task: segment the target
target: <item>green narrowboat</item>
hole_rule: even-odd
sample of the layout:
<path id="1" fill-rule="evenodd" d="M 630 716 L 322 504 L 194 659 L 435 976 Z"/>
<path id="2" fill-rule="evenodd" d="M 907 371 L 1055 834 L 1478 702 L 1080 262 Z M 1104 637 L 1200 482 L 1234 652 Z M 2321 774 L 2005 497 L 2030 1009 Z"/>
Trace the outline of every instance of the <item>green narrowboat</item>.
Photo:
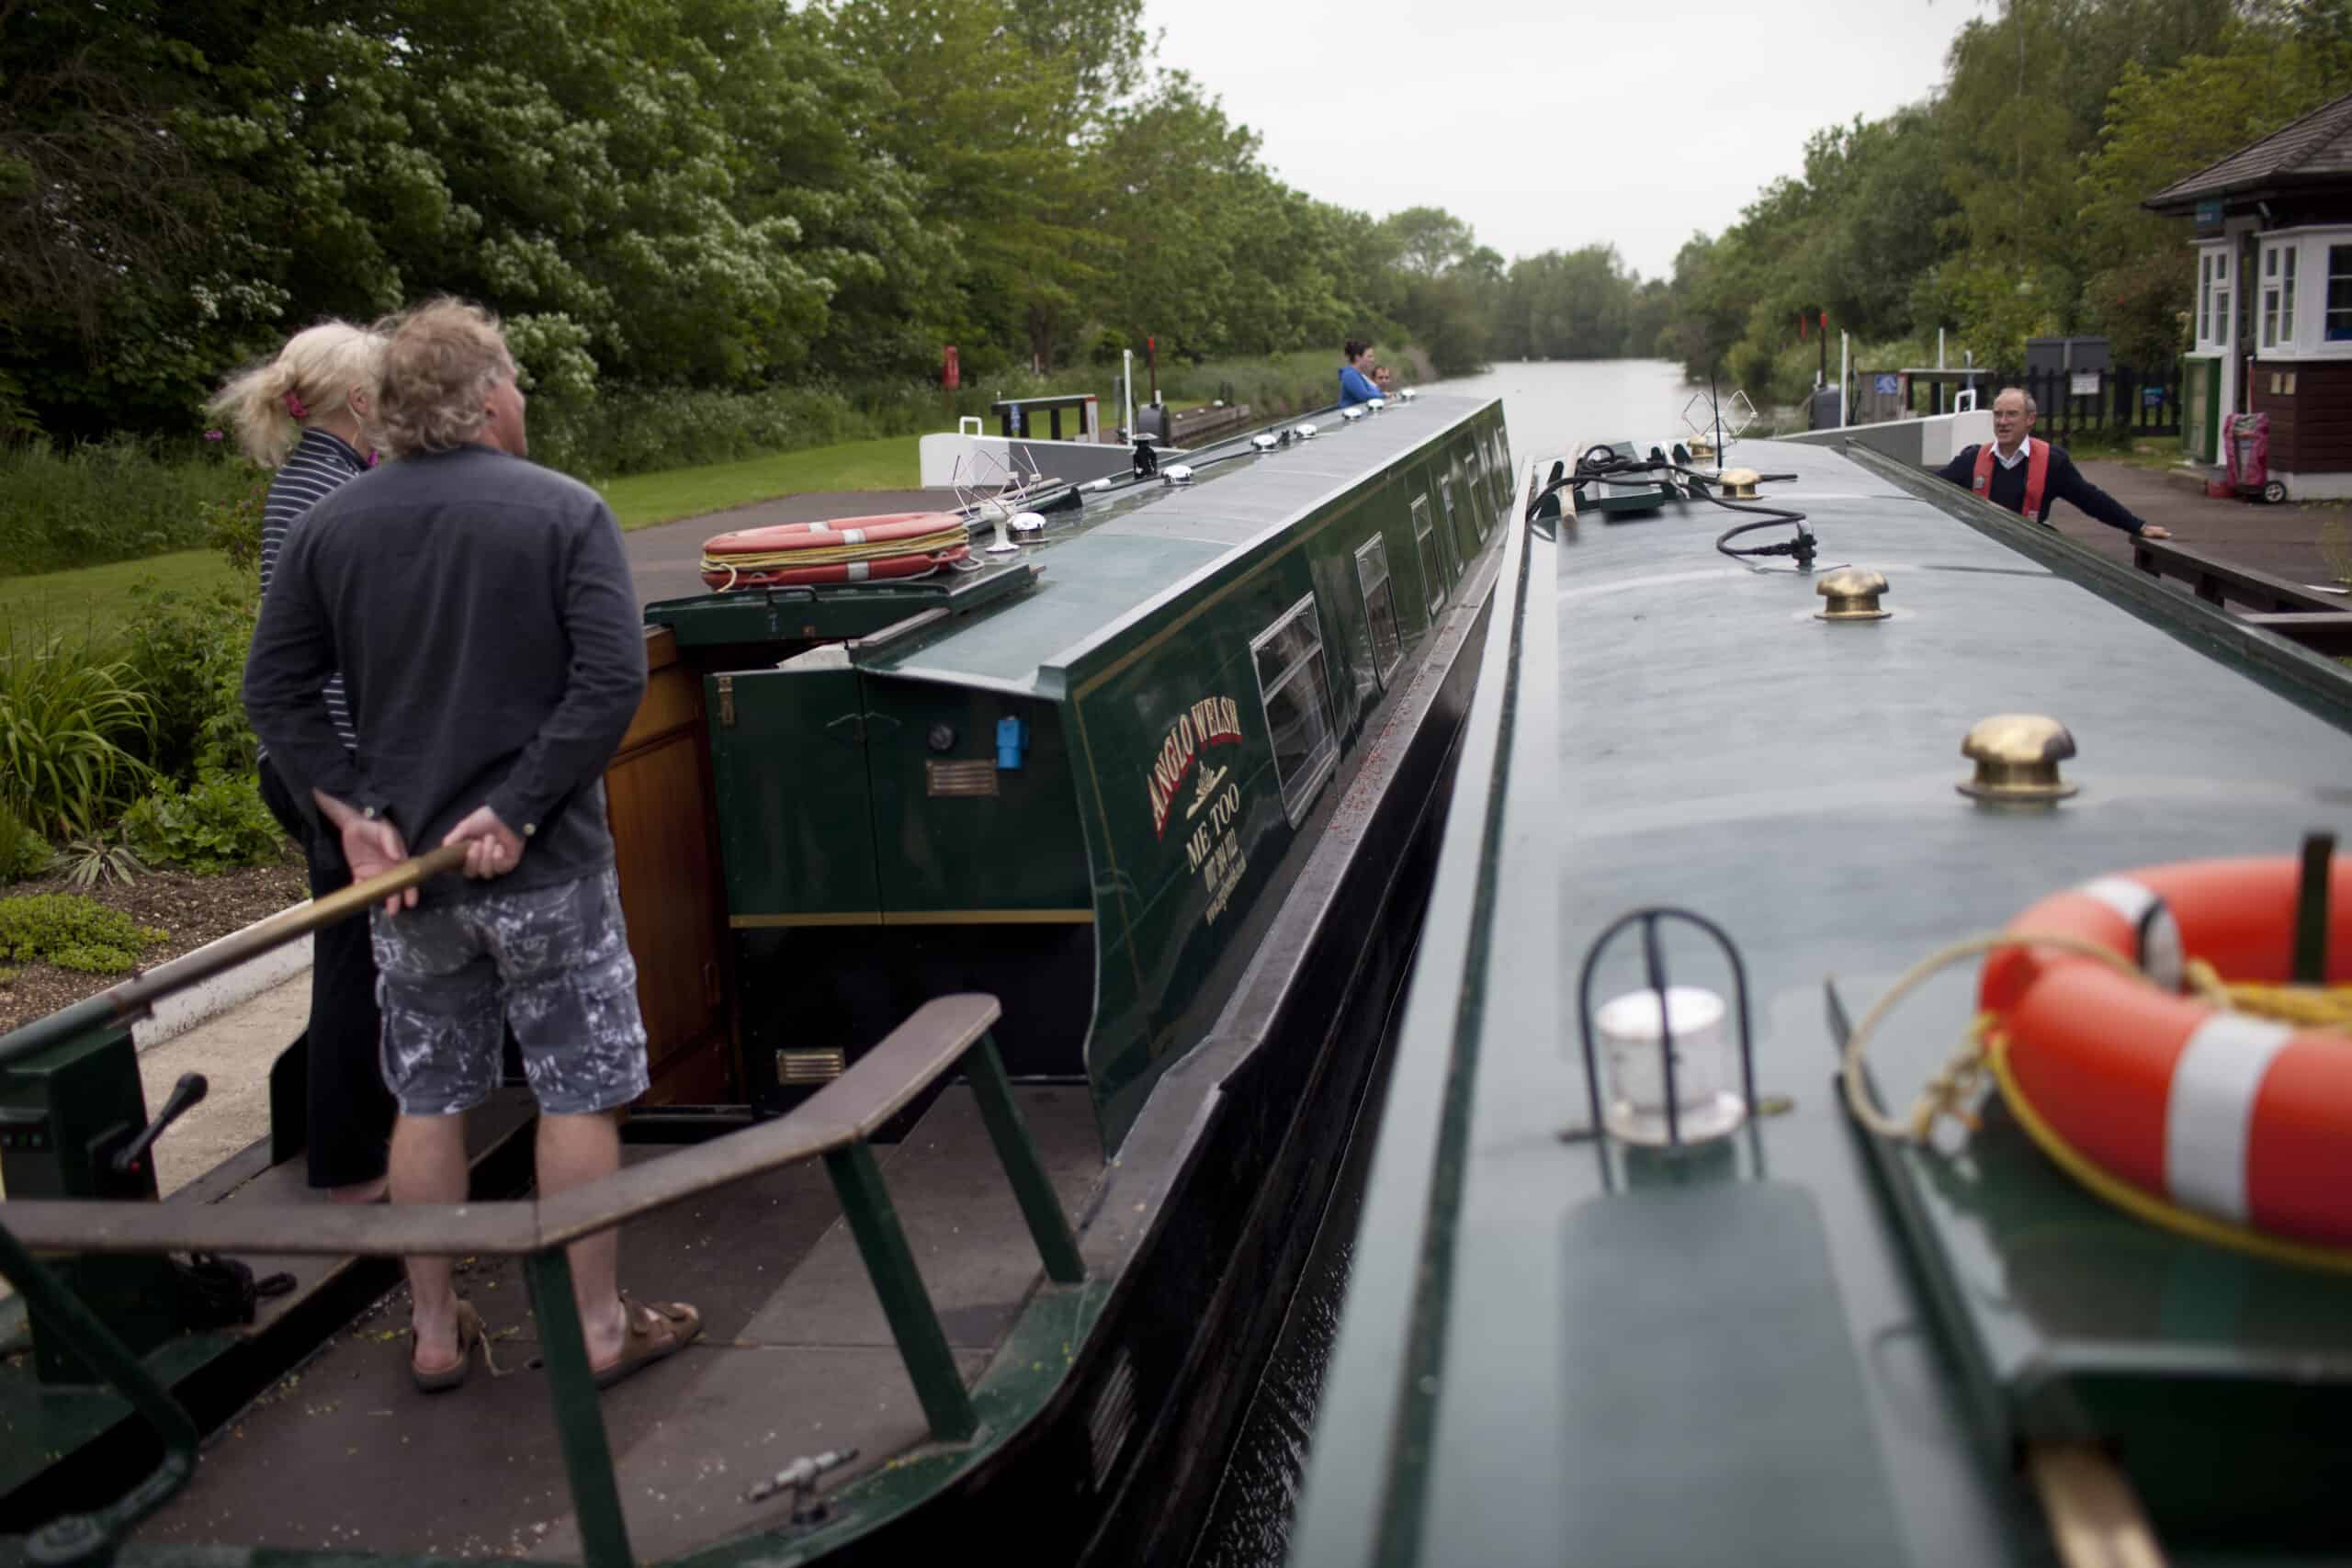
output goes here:
<path id="1" fill-rule="evenodd" d="M 473 1202 L 364 1210 L 311 1201 L 300 1187 L 299 1096 L 278 1084 L 271 1136 L 160 1202 L 147 1148 L 182 1105 L 149 1121 L 128 1026 L 158 994 L 365 902 L 344 895 L 277 919 L 229 954 L 192 955 L 0 1039 L 0 1266 L 25 1303 L 0 1382 L 0 1552 L 10 1561 L 207 1563 L 519 1555 L 596 1563 L 898 1562 L 992 1538 L 1037 1561 L 1177 1562 L 1306 1248 L 1404 978 L 1488 618 L 1511 472 L 1499 401 L 1432 395 L 1274 426 L 1193 452 L 1138 451 L 1132 479 L 1040 485 L 965 508 L 969 558 L 921 580 L 731 589 L 649 605 L 647 695 L 605 777 L 655 1085 L 626 1122 L 624 1168 L 604 1183 L 537 1201 L 525 1189 L 531 1109 L 517 1075 L 471 1117 Z M 562 1243 L 619 1224 L 630 1288 L 702 1307 L 707 1340 L 596 1400 L 571 1314 L 530 1306 L 570 1297 Z M 407 1390 L 397 1254 L 453 1252 L 504 1366 L 447 1399 Z M 228 1258 L 277 1280 L 240 1299 Z"/>
<path id="2" fill-rule="evenodd" d="M 2341 637 L 2340 618 L 2237 614 L 2163 580 L 2196 552 L 2141 542 L 2136 570 L 1860 446 L 1739 442 L 1780 527 L 1781 555 L 1731 556 L 1735 476 L 1641 513 L 1577 508 L 1579 451 L 1525 476 L 1402 1024 L 1288 1559 L 1293 1564 L 2311 1564 L 2346 1562 L 2352 1445 L 2352 878 L 2331 848 L 2352 822 L 2352 671 L 2299 642 Z"/>

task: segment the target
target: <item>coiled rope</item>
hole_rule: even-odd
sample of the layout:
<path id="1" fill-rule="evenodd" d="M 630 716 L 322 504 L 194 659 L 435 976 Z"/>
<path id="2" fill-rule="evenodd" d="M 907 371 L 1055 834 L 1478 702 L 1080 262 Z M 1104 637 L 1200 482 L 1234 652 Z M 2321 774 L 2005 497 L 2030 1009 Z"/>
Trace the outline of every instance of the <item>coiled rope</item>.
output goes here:
<path id="1" fill-rule="evenodd" d="M 1978 1086 L 1989 1074 L 2020 1127 L 2064 1170 L 2102 1198 L 2142 1219 L 2202 1241 L 2287 1264 L 2352 1274 L 2352 1248 L 2284 1239 L 2177 1206 L 2123 1181 L 2090 1160 L 2041 1116 L 2019 1086 L 2008 1061 L 2009 1042 L 1991 1011 L 1976 1013 L 1950 1060 L 1922 1089 L 1905 1117 L 1894 1118 L 1877 1103 L 1863 1075 L 1868 1043 L 1897 1003 L 1921 982 L 1961 960 L 2009 947 L 2043 947 L 2088 958 L 2159 990 L 2158 983 L 2110 949 L 2086 939 L 2055 933 L 1996 932 L 1971 937 L 1939 949 L 1910 967 L 1871 1008 L 1849 1033 L 1841 1055 L 1841 1082 L 1849 1111 L 1871 1134 L 1902 1142 L 1928 1145 L 1935 1122 L 1947 1115 L 1973 1132 L 1981 1124 L 1971 1107 Z M 2190 991 L 2215 1007 L 2302 1026 L 2346 1032 L 2346 1047 L 2352 1050 L 2352 986 L 2311 987 L 2223 981 L 2209 962 L 2191 958 L 2184 968 Z"/>

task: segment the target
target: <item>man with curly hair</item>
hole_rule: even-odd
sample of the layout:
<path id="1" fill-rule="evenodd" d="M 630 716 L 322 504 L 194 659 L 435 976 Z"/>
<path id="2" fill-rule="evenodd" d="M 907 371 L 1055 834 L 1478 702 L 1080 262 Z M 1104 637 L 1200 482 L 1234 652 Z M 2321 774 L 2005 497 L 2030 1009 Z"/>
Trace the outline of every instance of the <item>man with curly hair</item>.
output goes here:
<path id="1" fill-rule="evenodd" d="M 637 707 L 647 678 L 640 617 L 613 513 L 588 487 L 527 461 L 526 400 L 498 322 L 477 308 L 445 298 L 388 321 L 374 428 L 390 460 L 322 498 L 288 533 L 257 626 L 243 681 L 248 715 L 292 787 L 339 834 L 356 880 L 404 860 L 411 843 L 464 844 L 464 875 L 441 878 L 370 913 L 381 1000 L 383 1074 L 399 1104 L 390 1167 L 394 1202 L 461 1203 L 469 1189 L 463 1114 L 496 1088 L 504 1027 L 512 1027 L 540 1111 L 536 1166 L 542 1197 L 581 1186 L 618 1168 L 616 1111 L 648 1088 L 646 1043 L 620 904 L 601 775 Z M 700 1333 L 700 1315 L 684 1303 L 641 1303 L 617 1292 L 617 1234 L 608 1230 L 569 1248 L 583 1334 L 601 1384 L 678 1349 Z M 485 1330 L 473 1305 L 456 1297 L 447 1257 L 409 1258 L 413 1302 L 412 1375 L 422 1389 L 462 1383 Z M 342 670 L 359 741 L 346 751 L 316 694 L 333 670 Z"/>

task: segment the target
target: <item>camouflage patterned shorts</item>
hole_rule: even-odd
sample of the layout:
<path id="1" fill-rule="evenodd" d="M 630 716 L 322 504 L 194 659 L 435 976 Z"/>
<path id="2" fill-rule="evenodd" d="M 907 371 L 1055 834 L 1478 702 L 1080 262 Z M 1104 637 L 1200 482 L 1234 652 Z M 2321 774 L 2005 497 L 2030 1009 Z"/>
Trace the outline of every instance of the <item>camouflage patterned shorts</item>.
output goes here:
<path id="1" fill-rule="evenodd" d="M 509 894 L 489 893 L 454 904 L 371 914 L 372 943 L 379 970 L 382 1068 L 387 1084 L 407 1116 L 459 1113 L 486 1099 L 498 1083 L 503 1043 L 502 1015 L 512 1025 L 533 1093 L 545 1114 L 580 1114 L 613 1110 L 635 1099 L 648 1088 L 647 1041 L 635 994 L 636 969 L 627 943 L 615 870 L 567 883 Z"/>

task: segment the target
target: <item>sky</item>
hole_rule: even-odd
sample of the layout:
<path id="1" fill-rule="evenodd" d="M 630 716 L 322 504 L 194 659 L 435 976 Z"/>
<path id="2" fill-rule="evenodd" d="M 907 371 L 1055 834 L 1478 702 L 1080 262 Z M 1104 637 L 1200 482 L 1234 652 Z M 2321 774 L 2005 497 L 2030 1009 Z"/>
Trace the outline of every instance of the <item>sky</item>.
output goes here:
<path id="1" fill-rule="evenodd" d="M 1674 254 L 1695 230 L 1719 233 L 1771 178 L 1801 172 L 1804 141 L 1817 129 L 1883 115 L 1928 96 L 1941 82 L 1948 42 L 1967 19 L 1997 16 L 1989 0 L 1665 0 L 1596 6 L 1585 0 L 1146 0 L 1145 28 L 1161 34 L 1158 63 L 1189 71 L 1230 117 L 1262 136 L 1261 158 L 1280 178 L 1317 197 L 1378 215 L 1425 203 L 1447 208 L 1506 258 L 1612 242 L 1627 265 L 1646 276 L 1670 276 Z"/>

